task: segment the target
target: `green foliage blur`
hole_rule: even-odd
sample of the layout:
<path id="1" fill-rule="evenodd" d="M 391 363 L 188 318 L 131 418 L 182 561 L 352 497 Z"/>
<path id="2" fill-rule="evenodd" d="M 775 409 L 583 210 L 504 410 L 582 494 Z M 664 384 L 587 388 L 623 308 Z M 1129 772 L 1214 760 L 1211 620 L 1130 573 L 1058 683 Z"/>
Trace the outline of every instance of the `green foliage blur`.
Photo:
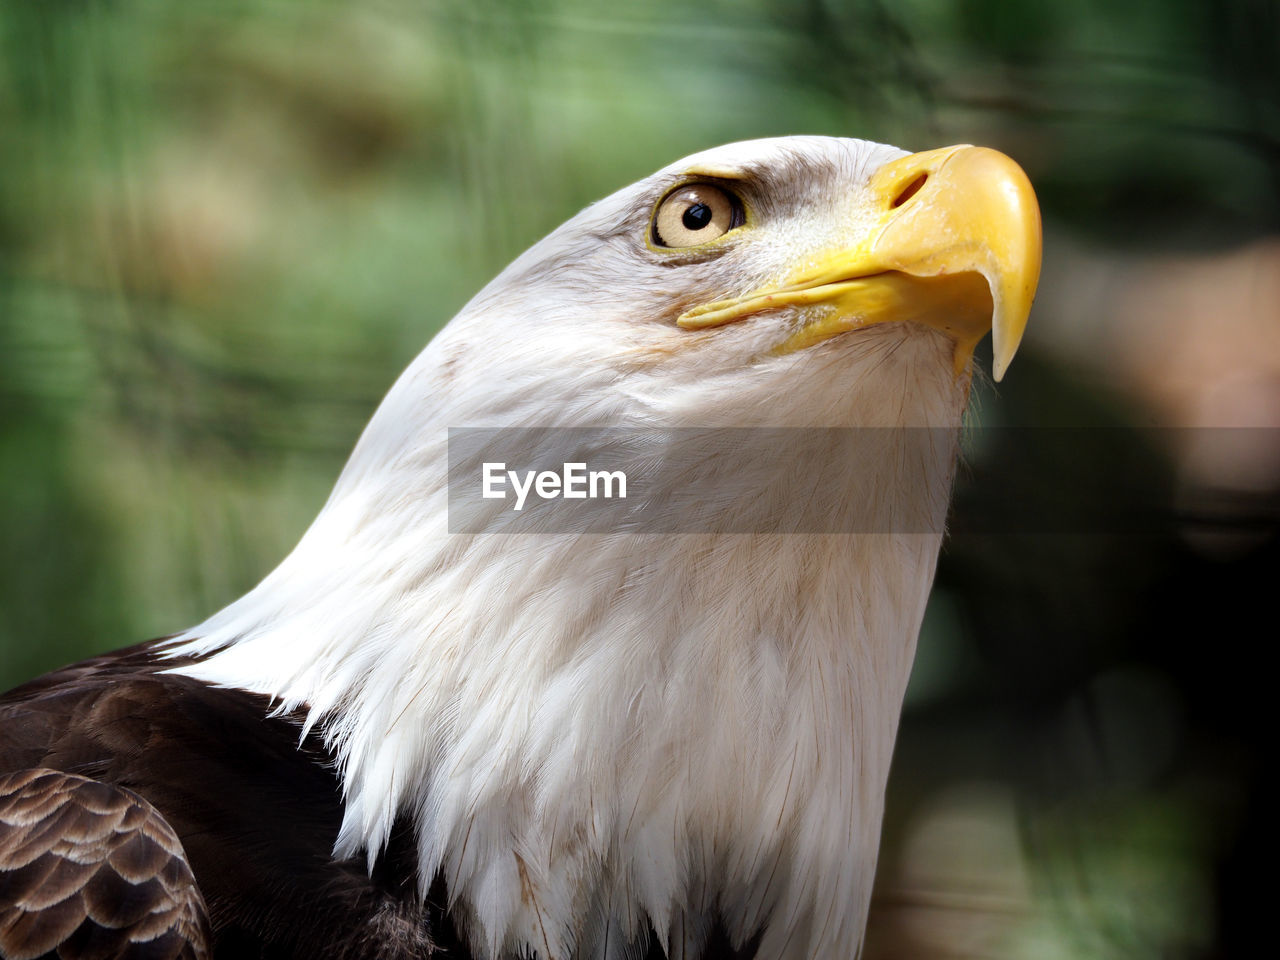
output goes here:
<path id="1" fill-rule="evenodd" d="M 587 203 L 691 151 L 732 140 L 797 133 L 857 136 L 919 149 L 966 141 L 1001 147 L 1026 167 L 1045 207 L 1050 272 L 1056 236 L 1095 252 L 1208 252 L 1276 233 L 1280 225 L 1280 90 L 1274 65 L 1280 22 L 1273 0 L 1008 3 L 997 0 L 759 0 L 620 4 L 569 0 L 6 0 L 0 17 L 0 690 L 65 662 L 193 625 L 250 587 L 290 550 L 317 510 L 379 396 L 437 329 L 508 260 Z M 1111 543 L 1089 545 L 1050 567 L 1059 591 L 1027 579 L 1040 550 L 958 540 L 944 559 L 903 730 L 890 813 L 870 956 L 1211 957 L 1241 943 L 1239 850 L 1250 804 L 1251 713 L 1227 731 L 1202 729 L 1187 670 L 1140 651 L 1149 606 L 1100 596 L 1098 576 L 1148 602 L 1182 561 L 1157 547 L 1118 562 Z M 1016 422 L 1035 422 L 1038 412 L 1093 409 L 1110 424 L 1143 420 L 1132 398 L 1083 390 L 1049 344 L 1032 343 L 1003 390 L 980 405 Z M 994 836 L 956 862 L 998 861 L 988 893 L 941 901 L 910 878 L 910 848 L 950 816 L 962 825 L 944 838 Z M 1038 645 L 1046 609 L 1080 642 Z M 1089 767 L 1098 756 L 1119 748 L 1130 780 Z M 1238 766 L 1203 761 L 1217 749 L 1244 751 Z M 1030 770 L 1053 767 L 1058 786 Z M 1014 638 L 985 647 L 975 636 Z M 945 924 L 969 917 L 960 936 Z"/>

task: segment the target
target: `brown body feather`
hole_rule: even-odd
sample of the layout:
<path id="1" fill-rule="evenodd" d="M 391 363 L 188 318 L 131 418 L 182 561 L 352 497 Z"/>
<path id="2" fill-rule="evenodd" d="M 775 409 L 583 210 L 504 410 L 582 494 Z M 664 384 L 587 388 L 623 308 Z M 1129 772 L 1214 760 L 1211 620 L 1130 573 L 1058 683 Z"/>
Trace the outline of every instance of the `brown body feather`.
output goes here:
<path id="1" fill-rule="evenodd" d="M 272 716 L 265 698 L 158 672 L 173 662 L 158 660 L 150 643 L 59 670 L 0 696 L 0 776 L 0 867 L 0 953 L 5 957 L 71 956 L 91 960 L 209 956 L 233 958 L 402 958 L 431 956 L 433 943 L 451 956 L 452 930 L 418 898 L 407 831 L 401 831 L 371 877 L 362 862 L 333 860 L 331 850 L 341 816 L 341 792 L 328 755 L 316 738 L 302 739 L 295 719 Z M 152 898 L 138 920 L 140 894 Z"/>

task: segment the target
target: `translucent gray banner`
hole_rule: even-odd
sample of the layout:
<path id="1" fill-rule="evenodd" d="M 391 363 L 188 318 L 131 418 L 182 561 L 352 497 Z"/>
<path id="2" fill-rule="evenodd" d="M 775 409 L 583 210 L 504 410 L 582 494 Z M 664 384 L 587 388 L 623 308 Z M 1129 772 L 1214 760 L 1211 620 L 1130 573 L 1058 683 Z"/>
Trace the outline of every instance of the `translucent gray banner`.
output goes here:
<path id="1" fill-rule="evenodd" d="M 1280 430 L 1233 428 L 1210 429 L 996 428 L 956 430 L 937 428 L 722 428 L 659 430 L 546 428 L 524 429 L 454 428 L 449 431 L 449 530 L 453 533 L 940 533 L 946 530 L 969 534 L 1158 534 L 1192 525 L 1280 526 L 1276 489 L 1207 488 L 1178 477 L 1189 451 L 1220 451 L 1220 462 L 1229 467 L 1232 456 L 1251 453 L 1280 460 Z M 961 454 L 954 489 L 948 471 L 958 448 Z"/>

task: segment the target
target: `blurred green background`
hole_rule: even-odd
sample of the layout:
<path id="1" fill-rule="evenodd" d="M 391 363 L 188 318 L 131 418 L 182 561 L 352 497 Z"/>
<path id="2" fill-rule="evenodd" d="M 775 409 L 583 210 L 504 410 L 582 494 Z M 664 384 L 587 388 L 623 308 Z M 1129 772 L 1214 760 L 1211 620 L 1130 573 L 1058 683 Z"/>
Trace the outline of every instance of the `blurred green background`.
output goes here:
<path id="1" fill-rule="evenodd" d="M 1151 446 L 1141 473 L 1103 444 L 1064 463 L 997 442 L 977 444 L 966 471 L 902 726 L 867 958 L 1248 956 L 1270 939 L 1265 844 L 1276 839 L 1259 787 L 1270 758 L 1272 684 L 1255 664 L 1274 642 L 1280 397 L 1280 15 L 1274 0 L 1008 3 L 997 0 L 763 0 L 618 4 L 577 0 L 167 0 L 6 0 L 0 21 L 0 688 L 88 654 L 183 629 L 248 589 L 290 549 L 315 513 L 380 395 L 434 332 L 509 259 L 588 202 L 691 151 L 734 139 L 805 132 L 865 137 L 919 150 L 958 141 L 995 145 L 1021 161 L 1039 190 L 1046 219 L 1046 275 L 1027 344 L 1001 389 L 980 388 L 978 423 L 1104 426 L 1119 446 Z M 1092 497 L 1214 519 L 1209 528 L 1176 522 L 1165 535 L 996 536 L 966 531 L 965 518 L 998 507 L 1001 478 L 1023 471 Z M 1126 430 L 1149 426 L 1259 427 L 1225 449 Z"/>

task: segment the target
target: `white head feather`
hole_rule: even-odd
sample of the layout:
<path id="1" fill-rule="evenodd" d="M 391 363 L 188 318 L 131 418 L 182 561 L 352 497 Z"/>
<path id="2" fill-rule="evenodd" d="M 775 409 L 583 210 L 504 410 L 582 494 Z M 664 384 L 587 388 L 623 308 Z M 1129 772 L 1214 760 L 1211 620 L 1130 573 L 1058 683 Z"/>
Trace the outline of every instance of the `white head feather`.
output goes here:
<path id="1" fill-rule="evenodd" d="M 798 322 L 799 307 L 696 333 L 676 328 L 673 317 L 694 304 L 739 294 L 782 276 L 812 251 L 858 241 L 875 219 L 862 189 L 871 173 L 903 152 L 856 139 L 790 138 L 734 144 L 686 159 L 589 207 L 516 260 L 459 313 L 395 384 L 364 433 L 326 506 L 294 551 L 257 588 L 186 634 L 175 652 L 208 655 L 185 674 L 270 695 L 318 723 L 340 759 L 347 804 L 335 854 L 378 856 L 398 815 L 415 818 L 423 889 L 440 874 L 476 957 L 635 957 L 650 925 L 672 958 L 696 957 L 712 923 L 722 922 L 735 944 L 761 933 L 760 958 L 850 958 L 858 952 L 873 877 L 885 787 L 898 716 L 940 542 L 940 533 L 451 535 L 447 528 L 447 428 L 463 426 L 959 426 L 968 380 L 952 376 L 952 344 L 938 332 L 901 323 L 872 327 L 787 356 L 760 358 Z M 739 171 L 755 205 L 752 227 L 716 257 L 670 265 L 645 244 L 653 205 L 693 167 Z M 858 488 L 808 491 L 837 524 L 851 497 L 873 496 L 920 519 L 914 530 L 941 530 L 956 453 L 954 431 L 935 447 L 844 468 Z M 797 467 L 780 448 L 733 482 L 706 491 L 707 505 L 730 510 Z"/>

